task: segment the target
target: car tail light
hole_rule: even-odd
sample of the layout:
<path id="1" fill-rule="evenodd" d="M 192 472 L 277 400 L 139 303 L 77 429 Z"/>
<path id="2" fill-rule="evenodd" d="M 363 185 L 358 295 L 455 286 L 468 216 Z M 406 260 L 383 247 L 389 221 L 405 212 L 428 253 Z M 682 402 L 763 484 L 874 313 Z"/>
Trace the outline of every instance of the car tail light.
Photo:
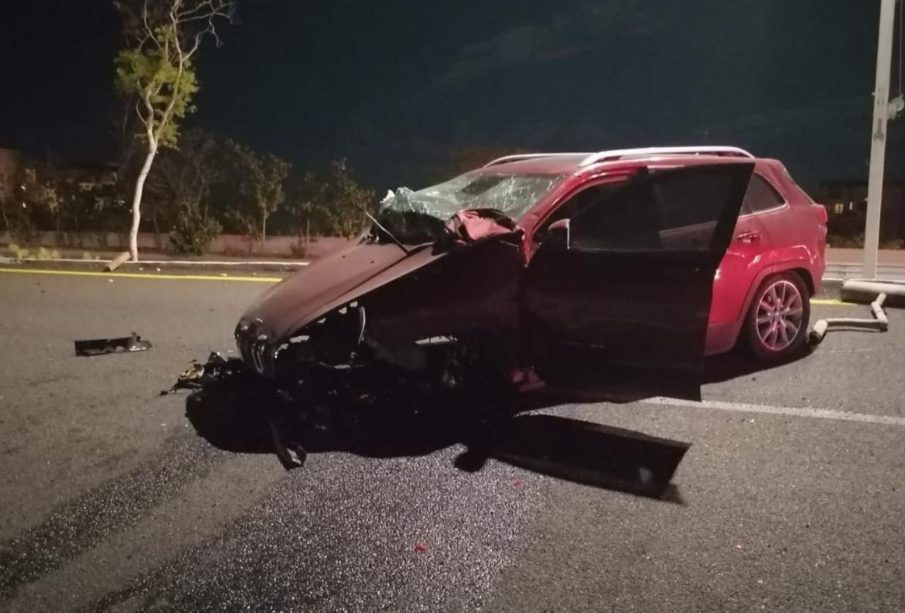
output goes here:
<path id="1" fill-rule="evenodd" d="M 826 225 L 828 220 L 827 206 L 820 204 L 815 204 L 818 210 L 818 217 L 821 224 Z"/>

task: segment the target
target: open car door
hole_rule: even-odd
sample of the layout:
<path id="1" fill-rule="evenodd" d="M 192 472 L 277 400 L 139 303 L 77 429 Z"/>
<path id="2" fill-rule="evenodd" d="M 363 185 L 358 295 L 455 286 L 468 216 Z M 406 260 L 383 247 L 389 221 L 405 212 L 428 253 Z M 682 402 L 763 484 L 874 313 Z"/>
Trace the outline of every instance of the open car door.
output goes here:
<path id="1" fill-rule="evenodd" d="M 540 376 L 554 387 L 573 391 L 630 394 L 634 397 L 665 395 L 699 400 L 705 341 L 714 275 L 729 244 L 753 168 L 753 162 L 729 161 L 649 172 L 645 168 L 631 179 L 582 187 L 563 202 L 535 235 L 538 246 L 526 269 L 522 287 L 521 306 L 533 363 Z"/>

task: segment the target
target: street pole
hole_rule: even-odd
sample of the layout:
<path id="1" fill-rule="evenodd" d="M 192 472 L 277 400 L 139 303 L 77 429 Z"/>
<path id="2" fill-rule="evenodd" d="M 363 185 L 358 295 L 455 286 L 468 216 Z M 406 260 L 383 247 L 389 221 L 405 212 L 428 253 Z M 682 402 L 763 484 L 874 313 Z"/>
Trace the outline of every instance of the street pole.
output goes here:
<path id="1" fill-rule="evenodd" d="M 896 0 L 881 0 L 881 4 L 876 73 L 876 81 L 874 93 L 874 108 L 872 124 L 871 150 L 864 246 L 864 257 L 863 276 L 867 279 L 875 279 L 877 274 L 879 240 L 887 132 L 887 124 L 890 117 L 890 81 L 895 19 Z"/>

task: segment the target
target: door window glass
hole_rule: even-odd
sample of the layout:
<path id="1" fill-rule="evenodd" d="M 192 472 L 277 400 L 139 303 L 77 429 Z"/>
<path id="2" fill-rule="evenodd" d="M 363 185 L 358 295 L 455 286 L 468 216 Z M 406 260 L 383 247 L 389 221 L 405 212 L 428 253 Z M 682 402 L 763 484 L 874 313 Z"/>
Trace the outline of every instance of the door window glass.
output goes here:
<path id="1" fill-rule="evenodd" d="M 571 248 L 582 250 L 680 251 L 710 249 L 720 220 L 728 206 L 739 205 L 751 172 L 751 165 L 716 165 L 691 167 L 642 175 L 627 182 L 620 187 L 593 187 L 578 194 L 562 207 L 570 212 Z"/>

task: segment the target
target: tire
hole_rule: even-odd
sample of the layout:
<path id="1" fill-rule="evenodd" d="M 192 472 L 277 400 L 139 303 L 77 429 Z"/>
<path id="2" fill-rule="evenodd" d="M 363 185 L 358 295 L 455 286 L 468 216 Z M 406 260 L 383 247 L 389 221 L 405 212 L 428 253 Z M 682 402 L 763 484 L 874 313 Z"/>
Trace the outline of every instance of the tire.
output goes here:
<path id="1" fill-rule="evenodd" d="M 754 296 L 745 320 L 744 327 L 748 347 L 753 356 L 760 361 L 767 362 L 780 361 L 796 355 L 804 348 L 807 338 L 810 315 L 810 293 L 806 284 L 798 274 L 793 272 L 785 272 L 768 277 L 762 282 Z"/>

